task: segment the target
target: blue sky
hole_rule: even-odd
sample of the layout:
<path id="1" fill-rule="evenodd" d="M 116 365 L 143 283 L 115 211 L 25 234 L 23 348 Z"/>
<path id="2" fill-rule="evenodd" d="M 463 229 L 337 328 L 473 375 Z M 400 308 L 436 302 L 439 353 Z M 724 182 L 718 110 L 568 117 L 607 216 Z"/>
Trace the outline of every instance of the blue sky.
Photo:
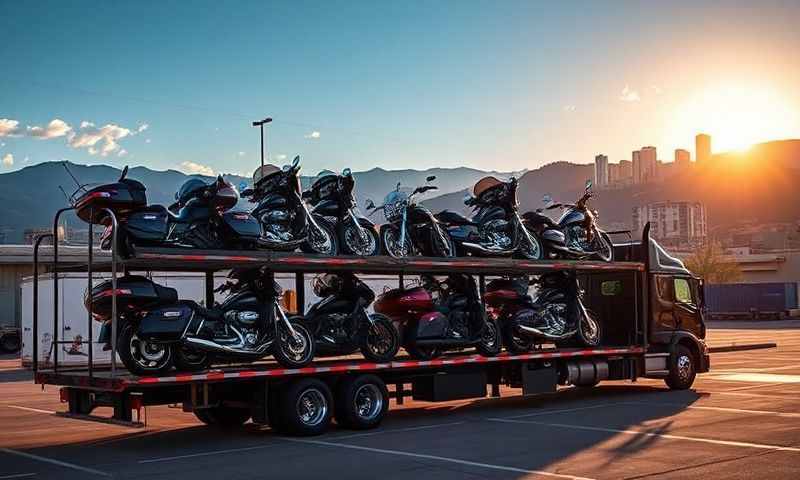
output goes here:
<path id="1" fill-rule="evenodd" d="M 566 2 L 356 2 L 211 2 L 189 1 L 133 2 L 1 2 L 0 7 L 0 66 L 0 160 L 0 174 L 46 160 L 67 159 L 80 163 L 132 164 L 164 169 L 250 173 L 258 164 L 258 135 L 249 122 L 269 114 L 276 120 L 268 129 L 268 150 L 278 164 L 300 153 L 308 175 L 323 168 L 363 170 L 378 166 L 388 169 L 467 166 L 504 170 L 534 168 L 557 159 L 585 163 L 601 152 L 618 162 L 643 145 L 657 145 L 660 158 L 669 161 L 675 148 L 693 148 L 693 134 L 702 129 L 720 140 L 714 148 L 737 147 L 745 131 L 755 141 L 800 136 L 800 59 L 798 55 L 800 10 L 798 2 Z M 741 124 L 760 117 L 775 118 L 756 127 Z"/>

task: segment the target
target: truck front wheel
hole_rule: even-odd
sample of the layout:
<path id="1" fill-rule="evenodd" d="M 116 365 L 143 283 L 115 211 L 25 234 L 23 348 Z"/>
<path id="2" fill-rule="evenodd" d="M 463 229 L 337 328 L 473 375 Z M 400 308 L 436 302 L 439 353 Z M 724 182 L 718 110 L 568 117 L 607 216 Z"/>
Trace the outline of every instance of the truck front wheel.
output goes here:
<path id="1" fill-rule="evenodd" d="M 691 351 L 685 346 L 681 345 L 677 345 L 674 353 L 670 356 L 669 375 L 665 378 L 665 382 L 670 389 L 677 390 L 684 390 L 690 388 L 694 381 L 696 376 L 696 368 L 695 359 Z"/>

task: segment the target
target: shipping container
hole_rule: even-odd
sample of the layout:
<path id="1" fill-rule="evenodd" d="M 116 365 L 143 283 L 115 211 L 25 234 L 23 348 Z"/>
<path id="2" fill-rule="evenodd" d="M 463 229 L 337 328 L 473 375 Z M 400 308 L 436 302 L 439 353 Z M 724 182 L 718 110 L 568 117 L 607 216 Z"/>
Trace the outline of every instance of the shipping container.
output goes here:
<path id="1" fill-rule="evenodd" d="M 784 312 L 788 310 L 798 308 L 797 282 L 782 282 L 778 283 L 746 283 L 705 285 L 706 304 L 710 312 L 717 313 L 772 312 Z"/>

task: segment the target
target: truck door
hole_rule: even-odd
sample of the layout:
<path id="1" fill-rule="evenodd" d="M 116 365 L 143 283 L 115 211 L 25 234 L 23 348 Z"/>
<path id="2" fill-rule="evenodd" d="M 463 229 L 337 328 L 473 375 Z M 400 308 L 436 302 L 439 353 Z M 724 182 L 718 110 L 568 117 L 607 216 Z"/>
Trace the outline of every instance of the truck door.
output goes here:
<path id="1" fill-rule="evenodd" d="M 694 278 L 688 277 L 678 276 L 672 278 L 674 297 L 674 313 L 677 329 L 684 330 L 691 332 L 697 336 L 702 338 L 703 325 L 699 310 L 698 287 L 697 282 Z"/>

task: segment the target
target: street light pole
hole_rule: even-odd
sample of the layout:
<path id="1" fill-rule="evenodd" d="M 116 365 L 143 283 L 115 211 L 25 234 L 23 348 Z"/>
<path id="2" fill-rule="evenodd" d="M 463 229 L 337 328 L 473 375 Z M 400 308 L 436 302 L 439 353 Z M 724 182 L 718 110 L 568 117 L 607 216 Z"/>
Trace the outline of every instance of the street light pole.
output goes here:
<path id="1" fill-rule="evenodd" d="M 268 123 L 272 122 L 272 118 L 268 117 L 264 119 L 259 121 L 253 121 L 252 126 L 256 127 L 256 126 L 260 127 L 261 143 L 261 167 L 264 167 L 265 150 L 264 125 Z"/>

